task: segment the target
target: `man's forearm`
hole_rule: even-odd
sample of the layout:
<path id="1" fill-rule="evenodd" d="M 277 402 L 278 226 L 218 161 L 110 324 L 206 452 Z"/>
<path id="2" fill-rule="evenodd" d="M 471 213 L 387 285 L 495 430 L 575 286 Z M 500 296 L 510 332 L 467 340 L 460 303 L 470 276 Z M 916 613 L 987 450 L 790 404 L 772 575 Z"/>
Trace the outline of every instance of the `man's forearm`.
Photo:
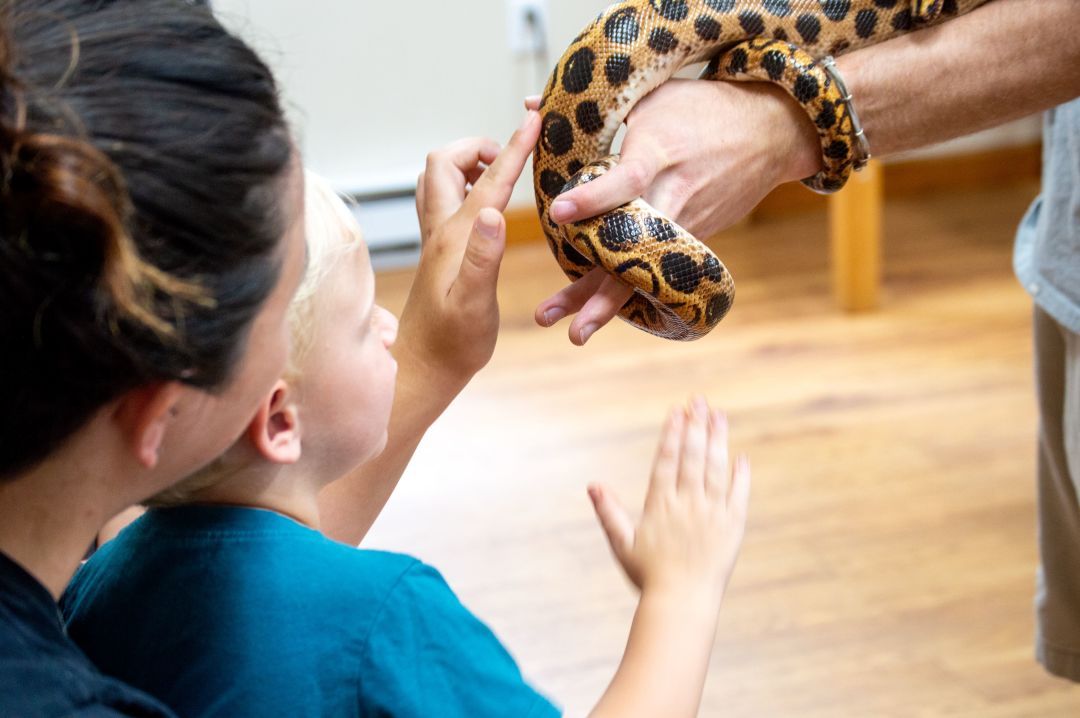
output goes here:
<path id="1" fill-rule="evenodd" d="M 874 155 L 883 156 L 932 144 L 985 129 L 1049 108 L 1080 95 L 1080 3 L 1076 0 L 994 0 L 970 13 L 939 25 L 845 55 L 837 63 L 848 85 Z"/>

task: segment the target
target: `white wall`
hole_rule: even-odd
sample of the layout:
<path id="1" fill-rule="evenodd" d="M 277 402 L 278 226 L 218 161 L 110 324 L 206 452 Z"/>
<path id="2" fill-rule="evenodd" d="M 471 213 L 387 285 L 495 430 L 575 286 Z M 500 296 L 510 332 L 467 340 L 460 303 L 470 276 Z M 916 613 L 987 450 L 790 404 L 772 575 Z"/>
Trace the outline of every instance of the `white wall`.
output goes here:
<path id="1" fill-rule="evenodd" d="M 540 90 L 550 68 L 512 55 L 506 37 L 506 0 L 480 0 L 392 2 L 329 0 L 214 0 L 214 7 L 223 20 L 256 46 L 273 67 L 283 87 L 308 163 L 344 191 L 392 181 L 413 182 L 428 152 L 462 136 L 486 135 L 505 142 L 524 115 L 523 98 Z M 605 0 L 548 0 L 550 65 L 588 20 L 608 4 Z M 531 190 L 519 194 L 523 202 L 530 202 Z"/>
<path id="2" fill-rule="evenodd" d="M 607 4 L 609 0 L 547 0 L 549 60 L 543 68 L 532 60 L 513 57 L 506 38 L 507 0 L 405 1 L 339 0 L 213 0 L 218 13 L 262 52 L 281 82 L 308 164 L 344 192 L 393 183 L 413 183 L 429 151 L 465 135 L 487 135 L 505 142 L 523 115 L 522 98 L 540 89 L 552 65 L 577 32 Z M 931 151 L 938 153 L 1029 141 L 1038 136 L 1038 122 L 1030 120 Z M 515 195 L 514 204 L 529 204 L 532 200 L 530 175 L 527 171 Z"/>

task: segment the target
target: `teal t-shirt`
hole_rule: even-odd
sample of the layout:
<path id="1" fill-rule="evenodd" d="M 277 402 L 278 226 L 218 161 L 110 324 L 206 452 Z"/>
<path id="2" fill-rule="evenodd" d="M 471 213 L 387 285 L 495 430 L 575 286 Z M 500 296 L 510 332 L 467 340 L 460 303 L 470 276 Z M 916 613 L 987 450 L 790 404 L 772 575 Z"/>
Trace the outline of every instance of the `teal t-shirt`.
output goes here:
<path id="1" fill-rule="evenodd" d="M 358 549 L 338 543 L 278 513 L 256 509 L 212 505 L 152 510 L 95 553 L 77 574 L 61 603 L 70 635 L 102 671 L 159 698 L 183 718 L 301 716 L 546 717 L 561 713 L 525 682 L 515 662 L 490 629 L 464 607 L 437 571 L 413 558 L 398 554 Z"/>

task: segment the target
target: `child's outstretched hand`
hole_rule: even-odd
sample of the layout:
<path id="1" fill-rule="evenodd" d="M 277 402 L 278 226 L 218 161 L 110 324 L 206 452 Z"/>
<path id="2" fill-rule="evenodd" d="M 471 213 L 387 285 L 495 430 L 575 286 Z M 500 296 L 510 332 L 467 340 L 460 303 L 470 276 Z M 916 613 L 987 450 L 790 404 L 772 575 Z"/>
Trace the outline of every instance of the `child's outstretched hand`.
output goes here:
<path id="1" fill-rule="evenodd" d="M 506 224 L 501 212 L 506 208 L 515 185 L 538 139 L 541 123 L 537 113 L 531 111 L 503 149 L 490 139 L 463 139 L 429 155 L 425 170 L 419 177 L 417 189 L 417 209 L 423 241 L 421 259 L 410 295 L 401 316 L 396 352 L 419 364 L 427 391 L 450 400 L 493 355 L 500 320 L 495 288 L 506 239 Z"/>
<path id="2" fill-rule="evenodd" d="M 463 139 L 429 155 L 417 187 L 417 208 L 423 242 L 420 261 L 407 302 L 400 316 L 398 336 L 393 349 L 399 368 L 386 448 L 380 456 L 324 489 L 319 499 L 323 533 L 337 540 L 355 545 L 362 540 L 389 497 L 424 433 L 493 353 L 499 327 L 496 287 L 506 239 L 506 225 L 502 213 L 537 141 L 541 123 L 537 113 L 530 111 L 505 148 L 488 139 Z"/>
<path id="3" fill-rule="evenodd" d="M 589 487 L 590 497 L 614 553 L 630 580 L 646 595 L 676 597 L 682 602 L 703 601 L 697 605 L 718 607 L 731 574 L 743 538 L 750 484 L 750 468 L 745 456 L 738 457 L 729 469 L 727 420 L 720 411 L 710 409 L 703 398 L 695 398 L 688 409 L 676 408 L 669 416 L 663 430 L 642 515 L 636 526 L 611 492 L 598 484 Z"/>

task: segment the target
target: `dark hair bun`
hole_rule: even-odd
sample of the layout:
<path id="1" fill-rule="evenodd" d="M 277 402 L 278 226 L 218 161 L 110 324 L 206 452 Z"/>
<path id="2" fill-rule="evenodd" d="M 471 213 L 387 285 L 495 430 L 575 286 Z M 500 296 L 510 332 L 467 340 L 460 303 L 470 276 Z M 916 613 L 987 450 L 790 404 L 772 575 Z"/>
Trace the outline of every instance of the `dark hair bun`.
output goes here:
<path id="1" fill-rule="evenodd" d="M 180 381 L 212 392 L 229 382 L 246 346 L 249 329 L 280 274 L 281 241 L 288 221 L 282 201 L 294 151 L 271 72 L 252 50 L 220 25 L 208 8 L 181 0 L 21 0 L 0 3 L 0 344 L 0 388 L 6 399 L 0 418 L 0 480 L 13 477 L 46 457 L 101 407 L 135 387 L 157 381 Z"/>

